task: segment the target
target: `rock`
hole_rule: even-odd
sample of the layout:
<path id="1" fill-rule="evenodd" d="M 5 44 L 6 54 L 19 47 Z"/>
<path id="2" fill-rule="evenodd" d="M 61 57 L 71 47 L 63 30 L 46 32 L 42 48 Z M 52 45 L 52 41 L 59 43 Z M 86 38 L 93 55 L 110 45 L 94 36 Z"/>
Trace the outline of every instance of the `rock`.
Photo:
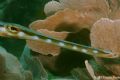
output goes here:
<path id="1" fill-rule="evenodd" d="M 13 55 L 7 52 L 4 48 L 0 47 L 0 80 L 32 80 L 32 73 L 28 71 L 25 71 L 22 67 L 17 58 Z"/>

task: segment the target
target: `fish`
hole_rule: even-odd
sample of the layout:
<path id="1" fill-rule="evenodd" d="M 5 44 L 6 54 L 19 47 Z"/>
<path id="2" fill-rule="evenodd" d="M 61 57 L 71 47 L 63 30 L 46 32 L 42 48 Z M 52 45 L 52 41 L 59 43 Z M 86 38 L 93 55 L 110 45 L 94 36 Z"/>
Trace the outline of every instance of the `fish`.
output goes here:
<path id="1" fill-rule="evenodd" d="M 11 38 L 15 38 L 20 39 L 28 40 L 41 41 L 46 43 L 51 44 L 64 48 L 75 51 L 83 53 L 88 55 L 104 58 L 115 58 L 118 56 L 111 53 L 113 52 L 104 50 L 103 49 L 95 48 L 88 46 L 83 45 L 72 42 L 67 41 L 63 40 L 60 40 L 56 38 L 46 35 L 40 32 L 38 32 L 34 30 L 33 30 L 21 25 L 13 23 L 1 22 L 0 23 L 0 36 Z"/>

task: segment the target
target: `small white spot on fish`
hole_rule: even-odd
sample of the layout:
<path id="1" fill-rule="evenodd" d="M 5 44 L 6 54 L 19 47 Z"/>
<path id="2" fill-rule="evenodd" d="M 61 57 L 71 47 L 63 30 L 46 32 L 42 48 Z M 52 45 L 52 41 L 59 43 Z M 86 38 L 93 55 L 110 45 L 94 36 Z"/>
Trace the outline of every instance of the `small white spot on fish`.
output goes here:
<path id="1" fill-rule="evenodd" d="M 82 49 L 82 52 L 86 53 L 88 51 L 86 49 Z"/>
<path id="2" fill-rule="evenodd" d="M 59 42 L 59 46 L 64 46 L 66 45 L 62 42 Z"/>
<path id="3" fill-rule="evenodd" d="M 75 50 L 79 48 L 76 46 L 71 47 Z"/>
<path id="4" fill-rule="evenodd" d="M 39 37 L 37 36 L 32 36 L 31 39 L 35 40 L 39 40 Z"/>
<path id="5" fill-rule="evenodd" d="M 93 50 L 93 53 L 97 54 L 99 52 L 97 50 Z"/>
<path id="6" fill-rule="evenodd" d="M 51 39 L 47 39 L 46 41 L 47 43 L 51 43 L 53 41 Z"/>
<path id="7" fill-rule="evenodd" d="M 19 32 L 18 35 L 19 36 L 21 37 L 25 35 L 25 33 L 23 32 Z"/>
<path id="8" fill-rule="evenodd" d="M 102 51 L 109 54 L 113 52 L 110 50 L 104 50 Z"/>

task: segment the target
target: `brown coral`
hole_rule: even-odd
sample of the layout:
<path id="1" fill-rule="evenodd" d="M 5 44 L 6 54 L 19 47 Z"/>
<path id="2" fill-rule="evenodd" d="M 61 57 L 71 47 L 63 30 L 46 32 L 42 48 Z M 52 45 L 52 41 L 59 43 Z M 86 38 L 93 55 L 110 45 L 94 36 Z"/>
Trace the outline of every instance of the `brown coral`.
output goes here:
<path id="1" fill-rule="evenodd" d="M 59 2 L 57 2 L 58 5 L 58 3 L 62 5 L 58 7 L 61 7 L 61 10 L 63 8 L 64 9 L 68 8 L 73 10 L 77 10 L 81 12 L 88 12 L 86 11 L 91 12 L 102 13 L 102 14 L 107 16 L 109 14 L 110 10 L 109 11 L 109 6 L 106 0 L 59 0 Z M 52 13 L 53 9 L 53 5 L 55 7 L 57 6 L 55 4 L 57 3 L 54 3 L 56 1 L 51 1 L 46 4 L 45 9 L 46 10 L 46 8 L 47 8 L 48 11 L 49 9 L 49 12 L 46 11 L 45 13 L 48 14 L 50 13 L 50 9 Z M 47 5 L 49 4 L 49 6 L 49 7 L 46 7 Z M 52 4 L 51 4 L 48 3 L 53 3 Z M 56 8 L 55 9 L 56 11 Z"/>
<path id="2" fill-rule="evenodd" d="M 84 28 L 86 28 L 90 30 L 92 25 L 99 19 L 103 17 L 109 17 L 115 19 L 120 17 L 118 13 L 119 13 L 117 2 L 117 0 L 112 1 L 109 3 L 105 0 L 59 0 L 60 4 L 59 2 L 60 6 L 58 6 L 63 8 L 58 8 L 60 11 L 55 9 L 55 14 L 49 17 L 48 17 L 44 20 L 38 20 L 31 23 L 30 27 L 35 30 L 38 31 L 40 31 L 44 33 L 47 35 L 50 35 L 55 37 L 61 39 L 65 39 L 68 34 L 67 32 L 59 32 L 62 31 L 75 32 L 80 30 Z M 59 54 L 59 52 L 60 48 L 55 46 L 54 47 L 54 48 L 52 46 L 41 42 L 41 43 L 38 42 L 34 43 L 36 41 L 30 41 L 30 43 L 29 40 L 27 42 L 31 49 L 34 51 L 41 53 L 45 55 L 51 54 L 54 55 L 54 56 Z M 50 10 L 55 5 L 51 5 L 51 4 L 58 4 L 58 2 L 54 1 L 53 2 L 50 2 L 50 4 L 52 7 L 49 6 Z M 41 31 L 41 29 L 48 29 L 44 31 L 43 30 Z M 59 38 L 59 35 L 64 37 L 61 37 Z M 42 45 L 39 45 L 40 43 Z M 114 6 L 115 4 L 115 8 Z M 48 12 L 47 14 L 49 14 Z M 53 50 L 51 49 L 53 48 Z M 55 34 L 57 35 L 54 35 Z M 53 52 L 50 52 L 51 51 Z"/>
<path id="3" fill-rule="evenodd" d="M 62 27 L 60 26 L 69 27 L 71 25 L 75 26 L 76 30 L 78 29 L 85 28 L 90 28 L 90 27 L 94 22 L 102 17 L 101 15 L 100 17 L 100 14 L 93 13 L 91 12 L 92 13 L 83 12 L 83 13 L 76 10 L 69 9 L 65 9 L 61 11 L 59 11 L 55 14 L 49 17 L 48 17 L 44 20 L 38 20 L 32 23 L 33 25 L 34 23 L 34 27 L 31 28 L 35 29 L 37 29 L 35 28 L 39 29 L 39 27 L 43 29 L 54 30 L 57 28 L 55 27 Z"/>
<path id="4" fill-rule="evenodd" d="M 50 35 L 60 39 L 65 39 L 67 35 L 67 33 L 63 32 L 57 32 L 60 31 L 70 31 L 75 32 L 80 30 L 84 28 L 90 29 L 93 23 L 102 17 L 108 17 L 110 15 L 115 16 L 112 18 L 118 17 L 118 14 L 116 13 L 112 13 L 111 15 L 110 11 L 113 10 L 113 6 L 117 4 L 116 1 L 117 0 L 110 2 L 113 4 L 110 6 L 106 0 L 59 0 L 59 2 L 54 1 L 50 1 L 50 2 L 46 4 L 45 9 L 45 11 L 46 11 L 50 10 L 55 13 L 55 14 L 49 17 L 44 20 L 38 20 L 34 22 L 30 25 L 32 29 L 37 30 L 35 31 L 40 31 L 44 33 L 47 35 Z M 28 40 L 27 42 L 31 49 L 34 51 L 41 53 L 45 55 L 51 54 L 54 55 L 54 56 L 59 54 L 59 52 L 60 48 L 52 45 L 53 46 L 40 42 L 30 41 Z M 57 6 L 57 9 L 53 9 L 54 6 Z M 51 13 L 50 11 L 49 12 L 44 12 L 47 14 Z M 41 31 L 41 29 L 48 29 L 44 31 L 43 30 Z M 59 38 L 59 34 L 60 36 L 64 36 Z M 114 8 L 115 9 L 117 9 L 117 6 Z M 63 9 L 65 10 L 60 10 Z M 109 8 L 111 7 L 111 9 Z M 57 5 L 58 4 L 60 5 Z M 54 35 L 55 34 L 57 35 Z"/>
<path id="5" fill-rule="evenodd" d="M 90 17 L 86 15 L 87 16 L 80 15 L 82 16 L 78 15 L 79 13 L 79 12 L 71 10 L 72 9 L 66 9 L 62 11 L 60 11 L 54 15 L 47 18 L 48 19 L 42 20 L 38 20 L 30 24 L 30 27 L 35 30 L 39 32 L 39 31 L 47 35 L 55 37 L 59 39 L 65 39 L 67 36 L 69 32 L 76 32 L 83 28 L 88 28 L 88 29 L 91 27 L 85 25 L 89 25 L 93 23 L 93 21 L 91 22 L 91 17 Z M 32 50 L 42 54 L 46 55 L 50 54 L 54 56 L 59 54 L 60 50 L 60 48 L 56 46 L 52 45 L 52 46 L 48 44 L 38 41 L 31 41 L 27 40 L 27 42 L 29 46 Z M 90 20 L 86 20 L 86 18 L 90 19 Z M 57 32 L 60 31 L 62 32 Z"/>
<path id="6" fill-rule="evenodd" d="M 65 39 L 67 36 L 69 31 L 70 32 L 75 32 L 80 30 L 84 28 L 86 28 L 90 30 L 92 25 L 94 24 L 94 26 L 99 26 L 97 27 L 92 28 L 91 32 L 91 38 L 92 46 L 95 47 L 110 50 L 115 54 L 120 55 L 119 52 L 119 44 L 116 43 L 119 43 L 119 37 L 118 39 L 119 33 L 118 34 L 119 27 L 115 27 L 115 26 L 119 26 L 119 20 L 115 21 L 111 20 L 99 21 L 102 23 L 100 23 L 97 20 L 101 18 L 104 17 L 108 17 L 112 19 L 116 19 L 120 18 L 120 14 L 119 13 L 120 11 L 118 3 L 118 0 L 79 0 L 59 0 L 59 3 L 57 2 L 58 5 L 52 5 L 52 7 L 50 7 L 51 4 L 50 3 L 48 8 L 47 6 L 47 11 L 49 8 L 49 12 L 45 11 L 47 12 L 44 13 L 49 14 L 53 16 L 48 17 L 44 20 L 38 20 L 34 22 L 30 25 L 31 28 L 37 31 L 43 32 L 44 34 L 56 37 L 57 38 L 61 39 Z M 34 41 L 30 41 L 28 40 L 27 42 L 30 48 L 34 51 L 46 55 L 50 54 L 54 56 L 59 55 L 60 51 L 60 48 L 56 46 L 50 45 L 49 45 L 45 43 Z M 118 75 L 119 73 L 119 65 L 116 66 L 116 65 L 107 64 L 106 67 L 110 70 L 111 70 L 116 74 Z M 56 8 L 53 6 L 57 6 L 57 7 L 54 11 L 53 7 Z M 59 31 L 68 31 L 66 32 L 57 32 Z M 57 35 L 61 35 L 59 36 L 57 37 Z M 98 23 L 95 23 L 96 21 Z M 107 66 L 111 65 L 110 66 L 110 67 Z M 98 60 L 97 57 L 96 59 Z M 54 3 L 56 4 L 56 2 Z M 114 30 L 113 28 L 114 26 Z M 52 8 L 52 11 L 51 9 Z M 62 9 L 64 10 L 61 10 Z M 107 27 L 108 26 L 110 27 Z"/>
<path id="7" fill-rule="evenodd" d="M 30 48 L 34 51 L 40 53 L 44 55 L 50 55 L 48 54 L 55 56 L 59 54 L 60 52 L 60 47 L 53 45 L 45 43 L 41 41 L 37 41 L 27 40 L 27 42 Z M 67 37 L 67 32 L 57 32 L 51 31 L 40 29 L 39 28 L 38 33 L 39 31 L 50 36 L 60 39 L 65 39 L 66 35 Z"/>
<path id="8" fill-rule="evenodd" d="M 119 56 L 120 58 L 120 47 L 119 49 L 120 45 L 120 32 L 119 34 L 120 28 L 120 20 L 111 20 L 107 18 L 103 18 L 103 19 L 98 20 L 94 25 L 91 30 L 91 45 L 96 48 L 101 48 L 107 50 L 111 50 L 113 54 L 115 54 Z M 120 69 L 119 71 L 120 67 L 120 64 L 116 64 L 112 63 L 113 64 L 109 63 L 105 63 L 101 61 L 103 59 L 96 58 L 98 62 L 99 62 L 103 65 L 109 70 L 113 72 L 116 76 L 120 76 Z"/>
<path id="9" fill-rule="evenodd" d="M 66 14 L 68 15 L 66 15 L 68 18 L 70 13 L 74 15 L 73 20 L 74 22 L 74 19 L 78 19 L 79 20 L 78 23 L 85 27 L 85 26 L 89 26 L 90 27 L 94 22 L 102 17 L 108 17 L 110 13 L 111 10 L 110 9 L 107 1 L 105 0 L 59 0 L 59 2 L 62 6 L 61 9 L 71 9 L 72 11 L 72 12 L 66 11 Z M 46 9 L 46 8 L 50 11 L 48 13 L 47 11 L 44 13 L 49 14 L 51 9 L 51 12 L 53 12 L 53 7 L 52 9 L 53 5 L 52 3 L 51 5 L 52 7 L 48 6 L 50 7 L 48 7 L 45 6 L 45 11 Z M 46 4 L 47 5 L 49 3 L 51 3 L 55 1 L 51 1 Z M 57 12 L 58 13 L 59 13 L 59 9 Z M 55 5 L 54 7 L 56 7 Z M 56 11 L 56 9 L 54 10 Z M 69 12 L 69 14 L 67 13 Z"/>
<path id="10" fill-rule="evenodd" d="M 113 19 L 120 18 L 119 11 L 120 13 L 119 4 L 120 3 L 119 0 L 59 0 L 59 2 L 52 1 L 48 2 L 45 6 L 45 11 L 46 9 L 45 13 L 47 14 L 52 13 L 54 14 L 56 12 L 60 10 L 68 8 L 70 9 L 79 11 L 79 12 L 84 14 L 85 13 L 89 14 L 88 15 L 92 13 L 94 16 L 99 15 L 102 17 L 108 17 Z M 48 3 L 49 5 L 47 8 Z M 61 6 L 56 5 L 58 4 Z M 54 11 L 54 13 L 52 12 Z"/>

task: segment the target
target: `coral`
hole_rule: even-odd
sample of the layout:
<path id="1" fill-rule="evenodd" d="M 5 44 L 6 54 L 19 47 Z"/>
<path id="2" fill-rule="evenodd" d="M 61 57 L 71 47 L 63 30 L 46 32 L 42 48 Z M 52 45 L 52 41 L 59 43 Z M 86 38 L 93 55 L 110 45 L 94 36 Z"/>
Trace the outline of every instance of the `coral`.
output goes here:
<path id="1" fill-rule="evenodd" d="M 61 11 L 59 11 L 53 15 L 49 17 L 48 17 L 44 20 L 38 20 L 31 23 L 30 26 L 33 24 L 34 24 L 34 28 L 33 26 L 32 29 L 36 29 L 34 30 L 41 28 L 43 29 L 54 30 L 52 31 L 56 30 L 57 26 L 59 28 L 60 26 L 60 29 L 63 25 L 65 27 L 74 26 L 73 29 L 75 27 L 76 30 L 80 28 L 80 29 L 83 28 L 90 28 L 88 26 L 94 23 L 92 22 L 95 22 L 95 19 L 98 18 L 98 19 L 101 17 L 97 18 L 99 17 L 95 17 L 91 14 L 88 15 L 87 13 L 83 14 L 85 13 L 79 13 L 76 9 L 76 11 L 69 9 L 65 9 Z"/>
<path id="2" fill-rule="evenodd" d="M 55 12 L 58 12 L 59 10 L 66 9 L 66 8 L 72 9 L 72 10 L 76 10 L 81 13 L 82 15 L 88 15 L 92 17 L 95 17 L 95 16 L 99 18 L 99 17 L 104 17 L 105 18 L 105 17 L 108 17 L 113 19 L 117 19 L 120 18 L 120 15 L 119 15 L 120 9 L 119 9 L 119 0 L 109 0 L 108 2 L 107 0 L 59 0 L 59 2 L 56 1 L 50 1 L 50 2 L 48 2 L 45 6 L 44 10 L 46 10 L 45 13 L 47 15 L 47 14 L 53 13 L 54 14 Z M 60 6 L 57 5 L 58 3 Z M 98 19 L 96 19 L 97 21 Z M 54 13 L 53 13 L 54 10 Z M 47 10 L 49 10 L 47 11 Z M 86 18 L 86 19 L 88 19 Z M 57 5 L 57 6 L 56 5 Z M 54 8 L 53 7 L 54 7 Z M 56 7 L 56 8 L 55 8 Z M 52 15 L 52 14 L 51 14 Z M 80 14 L 79 15 L 80 15 Z"/>
<path id="3" fill-rule="evenodd" d="M 89 29 L 87 30 L 91 31 L 91 40 L 92 46 L 96 48 L 100 48 L 110 50 L 115 54 L 119 56 L 119 37 L 118 39 L 119 33 L 118 34 L 119 26 L 119 20 L 115 20 L 115 22 L 114 19 L 119 19 L 120 17 L 120 13 L 119 15 L 120 10 L 119 5 L 117 0 L 76 0 L 59 0 L 59 2 L 55 1 L 52 0 L 46 4 L 44 10 L 46 15 L 50 16 L 48 17 L 44 20 L 37 20 L 30 24 L 30 28 L 43 33 L 50 36 L 56 37 L 56 38 L 65 40 L 68 35 L 72 32 L 74 33 L 78 32 L 84 28 Z M 32 50 L 34 51 L 42 54 L 45 55 L 52 54 L 50 55 L 55 56 L 59 55 L 60 51 L 60 47 L 55 46 L 51 45 L 38 41 L 33 41 L 27 40 L 27 43 Z M 116 75 L 118 75 L 119 71 L 119 65 L 117 64 L 113 65 L 109 64 L 106 65 L 102 63 L 99 63 L 106 66 L 106 68 L 113 72 Z M 114 20 L 110 20 L 106 19 L 100 20 L 99 19 L 104 18 L 102 17 L 113 19 Z M 96 58 L 97 62 L 102 62 L 98 60 L 103 60 L 101 59 Z M 93 25 L 94 23 L 94 27 Z"/>
<path id="4" fill-rule="evenodd" d="M 37 41 L 27 40 L 27 42 L 30 48 L 34 51 L 40 53 L 44 55 L 51 55 L 55 56 L 59 55 L 60 51 L 60 47 L 53 45 L 45 43 L 41 41 Z M 62 40 L 63 39 L 65 38 L 67 33 L 63 32 L 57 32 L 45 30 L 40 29 L 42 30 L 38 30 L 39 33 L 39 31 L 47 35 L 48 33 L 49 35 L 47 36 L 51 36 Z"/>
<path id="5" fill-rule="evenodd" d="M 120 20 L 112 20 L 107 18 L 103 18 L 99 20 L 93 25 L 93 26 L 91 30 L 91 44 L 92 46 L 104 49 L 111 50 L 113 53 L 114 55 L 116 53 L 119 57 L 120 55 L 120 48 L 119 50 L 120 44 L 119 46 L 120 40 L 119 42 L 120 38 L 119 40 L 120 33 L 119 35 L 120 26 L 119 28 L 120 22 Z"/>
<path id="6" fill-rule="evenodd" d="M 109 2 L 105 0 L 59 0 L 59 2 L 53 0 L 49 2 L 48 2 L 45 6 L 44 10 L 46 14 L 50 14 L 52 15 L 48 17 L 44 20 L 38 20 L 31 23 L 30 26 L 33 29 L 37 31 L 43 32 L 44 34 L 55 37 L 59 39 L 64 39 L 65 39 L 69 32 L 77 32 L 84 28 L 90 30 L 93 24 L 98 20 L 103 17 L 109 17 L 113 19 L 118 18 L 120 18 L 119 14 L 119 10 L 117 2 L 117 0 L 111 1 Z M 54 56 L 59 54 L 59 47 L 53 46 L 40 42 L 39 43 L 35 41 L 30 41 L 28 40 L 27 42 L 29 46 L 32 50 L 45 55 L 51 54 L 54 55 Z M 64 37 L 61 37 L 59 38 L 59 35 Z M 41 30 L 44 29 L 46 30 Z M 67 32 L 62 32 L 65 31 Z M 58 34 L 58 37 L 57 36 Z M 41 46 L 43 47 L 40 47 Z"/>
<path id="7" fill-rule="evenodd" d="M 90 16 L 94 16 L 90 14 L 89 15 L 85 14 L 87 15 L 82 14 L 77 11 L 74 11 L 70 9 L 65 9 L 65 10 L 57 12 L 56 14 L 49 17 L 44 20 L 39 20 L 35 21 L 32 23 L 30 25 L 31 28 L 37 31 L 40 31 L 47 35 L 48 35 L 52 36 L 56 34 L 56 36 L 53 36 L 60 39 L 65 39 L 69 32 L 77 32 L 82 29 L 85 28 L 90 29 L 90 26 L 88 25 L 92 25 L 96 18 Z M 48 44 L 42 43 L 44 42 L 39 42 L 39 43 L 35 41 L 30 41 L 30 43 L 28 39 L 27 42 L 30 48 L 34 51 L 41 53 L 45 55 L 51 54 L 54 55 L 58 55 L 59 53 L 58 47 L 55 46 L 55 47 L 53 50 L 51 44 L 49 47 Z M 63 37 L 59 38 L 59 35 Z M 43 29 L 47 29 L 48 30 L 43 30 Z M 40 47 L 38 46 L 43 46 L 41 47 Z M 45 46 L 47 45 L 47 47 Z M 44 46 L 46 47 L 42 47 Z M 79 15 L 80 14 L 82 15 Z M 51 51 L 53 52 L 50 52 Z"/>
<path id="8" fill-rule="evenodd" d="M 71 9 L 73 14 L 74 11 L 74 16 L 76 16 L 72 19 L 76 18 L 78 19 L 79 17 L 79 23 L 82 23 L 82 25 L 80 26 L 82 26 L 86 25 L 90 27 L 94 22 L 102 17 L 108 17 L 110 13 L 111 9 L 110 11 L 109 6 L 107 2 L 105 1 L 107 0 L 59 0 L 59 4 L 63 5 L 62 6 L 61 9 L 56 10 L 56 7 L 55 10 L 58 14 L 59 12 L 59 11 L 63 9 L 63 10 L 66 9 Z M 47 10 L 46 9 L 50 11 L 46 12 L 48 11 L 45 11 L 46 14 L 48 14 L 52 13 L 54 8 L 52 8 L 54 7 L 52 6 L 57 7 L 53 5 L 55 5 L 57 4 L 53 2 L 55 1 L 51 1 L 46 4 L 44 9 Z M 70 13 L 65 16 L 68 16 L 68 18 L 71 12 L 68 12 Z M 49 4 L 49 6 L 48 8 L 47 6 Z M 51 4 L 48 3 L 53 3 Z M 83 23 L 81 22 L 85 22 Z"/>
<path id="9" fill-rule="evenodd" d="M 81 20 L 79 19 L 83 17 L 77 18 L 79 17 L 77 17 L 77 12 L 75 12 L 69 9 L 64 9 L 66 10 L 60 11 L 60 12 L 55 14 L 55 15 L 49 17 L 44 20 L 40 20 L 34 21 L 34 22 L 30 24 L 30 28 L 31 28 L 39 32 L 39 31 L 47 35 L 52 36 L 59 39 L 65 39 L 70 32 L 70 31 L 75 32 L 76 32 L 82 28 L 81 24 L 84 24 L 85 21 L 84 20 L 82 21 L 80 21 Z M 27 40 L 27 42 L 30 48 L 34 51 L 41 53 L 45 55 L 51 54 L 54 55 L 54 56 L 59 54 L 60 49 L 59 47 L 47 44 L 40 41 L 39 42 Z M 86 28 L 89 26 L 85 26 Z M 79 20 L 80 22 L 80 23 L 79 24 Z M 75 13 L 76 15 L 74 15 Z M 41 46 L 43 47 L 40 47 Z"/>
<path id="10" fill-rule="evenodd" d="M 41 32 L 47 35 L 57 38 L 62 40 L 65 39 L 68 33 L 69 32 L 57 32 L 53 30 L 56 29 L 57 26 L 55 25 L 60 25 L 58 24 L 62 23 L 62 19 L 61 21 L 62 17 L 61 19 L 57 18 L 59 20 L 55 20 L 51 18 L 53 17 L 57 17 L 55 16 L 53 16 L 51 17 L 46 20 L 39 20 L 34 22 L 30 24 L 30 28 L 31 28 L 39 32 Z M 60 47 L 58 47 L 54 45 L 44 43 L 40 41 L 35 41 L 27 40 L 27 42 L 30 48 L 34 51 L 40 53 L 44 55 L 50 55 L 48 54 L 55 56 L 59 54 L 60 52 Z"/>
<path id="11" fill-rule="evenodd" d="M 101 1 L 97 0 L 59 0 L 59 2 L 59 4 L 63 5 L 58 7 L 60 7 L 64 9 L 67 8 L 80 11 L 81 12 L 87 12 L 85 11 L 90 12 L 95 12 L 102 13 L 102 14 L 107 16 L 109 13 L 110 12 L 108 2 L 107 4 L 106 0 L 99 0 Z M 52 13 L 53 8 L 54 10 L 53 6 L 55 7 L 57 7 L 53 5 L 55 5 L 58 4 L 58 2 L 56 3 L 53 2 L 55 1 L 51 1 L 47 3 L 46 6 L 48 5 L 48 4 L 50 5 L 49 6 L 44 8 L 47 9 L 45 8 L 49 9 L 48 13 L 47 11 L 45 12 L 46 14 L 50 13 L 50 9 Z M 48 3 L 52 3 L 53 4 L 50 4 Z"/>
<path id="12" fill-rule="evenodd" d="M 119 58 L 120 56 L 120 43 L 119 45 L 120 41 L 120 36 L 119 38 L 120 34 L 119 35 L 120 27 L 120 19 L 116 20 L 112 20 L 107 18 L 103 18 L 99 20 L 93 25 L 93 26 L 91 30 L 91 35 L 90 33 L 91 37 L 90 35 L 91 41 L 91 45 L 96 48 L 100 48 L 105 50 L 109 50 L 113 52 L 111 53 L 114 54 L 118 56 Z M 99 63 L 103 65 L 109 70 L 113 72 L 116 76 L 120 76 L 120 69 L 119 71 L 120 67 L 120 64 L 118 63 L 110 62 L 104 63 L 103 59 L 104 60 L 105 59 L 96 58 L 96 59 L 98 62 Z"/>
<path id="13" fill-rule="evenodd" d="M 0 80 L 32 80 L 32 73 L 28 71 L 26 71 L 24 70 L 16 57 L 6 51 L 4 48 L 0 47 Z"/>
<path id="14" fill-rule="evenodd" d="M 59 10 L 62 10 L 63 9 L 62 5 L 58 2 L 53 0 L 54 1 L 51 1 L 45 5 L 44 10 L 44 11 L 46 14 L 48 16 L 53 14 Z M 51 9 L 50 10 L 50 8 L 51 8 Z"/>

